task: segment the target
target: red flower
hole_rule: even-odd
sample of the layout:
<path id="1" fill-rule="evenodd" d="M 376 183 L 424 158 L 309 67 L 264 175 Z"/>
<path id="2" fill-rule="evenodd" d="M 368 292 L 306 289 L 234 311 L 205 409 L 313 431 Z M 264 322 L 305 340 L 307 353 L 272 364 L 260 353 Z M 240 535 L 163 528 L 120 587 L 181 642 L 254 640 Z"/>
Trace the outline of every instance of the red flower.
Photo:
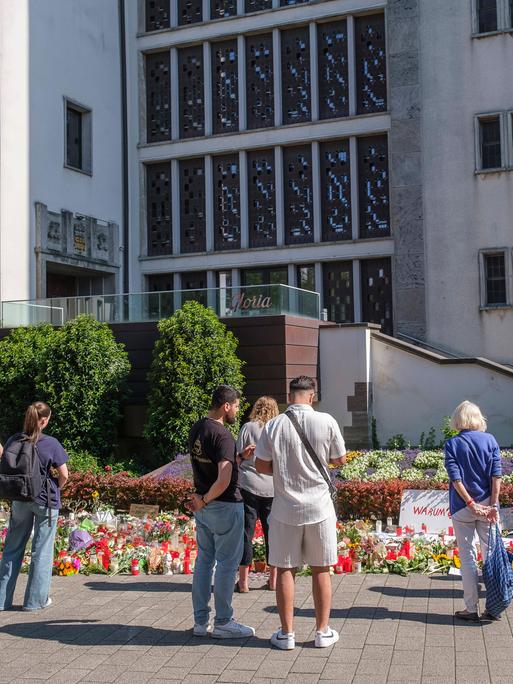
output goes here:
<path id="1" fill-rule="evenodd" d="M 104 468 L 105 472 L 112 472 L 112 467 L 110 465 L 106 465 Z"/>

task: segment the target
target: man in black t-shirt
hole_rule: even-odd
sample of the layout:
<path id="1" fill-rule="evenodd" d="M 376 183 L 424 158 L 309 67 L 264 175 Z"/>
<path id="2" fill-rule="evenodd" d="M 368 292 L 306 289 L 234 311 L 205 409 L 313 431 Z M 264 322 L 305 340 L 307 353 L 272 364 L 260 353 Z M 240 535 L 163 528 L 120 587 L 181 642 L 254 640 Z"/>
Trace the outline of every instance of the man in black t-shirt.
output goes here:
<path id="1" fill-rule="evenodd" d="M 255 635 L 254 629 L 233 620 L 232 599 L 236 574 L 243 548 L 244 510 L 238 484 L 238 458 L 250 458 L 256 445 L 249 445 L 241 454 L 237 454 L 235 440 L 224 424 L 234 424 L 239 407 L 240 392 L 227 385 L 221 385 L 213 392 L 211 408 L 207 416 L 199 420 L 191 429 L 189 435 L 189 447 L 196 493 L 192 495 L 189 505 L 195 516 L 198 556 L 193 577 L 192 596 L 195 623 L 193 633 L 197 636 L 211 635 L 216 638 L 243 638 Z M 209 623 L 211 586 L 214 563 L 216 567 L 214 590 L 215 618 L 213 630 Z"/>

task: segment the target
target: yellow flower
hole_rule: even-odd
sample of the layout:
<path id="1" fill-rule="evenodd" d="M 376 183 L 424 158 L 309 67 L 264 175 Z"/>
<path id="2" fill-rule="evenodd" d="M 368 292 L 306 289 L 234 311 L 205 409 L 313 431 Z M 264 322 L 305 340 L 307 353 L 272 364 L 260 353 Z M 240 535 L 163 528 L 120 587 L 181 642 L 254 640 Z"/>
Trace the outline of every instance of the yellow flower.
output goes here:
<path id="1" fill-rule="evenodd" d="M 454 565 L 456 568 L 460 568 L 461 566 L 461 562 L 458 556 L 454 556 L 453 561 Z"/>
<path id="2" fill-rule="evenodd" d="M 100 497 L 98 496 L 100 496 L 98 491 L 94 491 L 93 493 L 92 491 L 91 497 L 95 499 Z"/>

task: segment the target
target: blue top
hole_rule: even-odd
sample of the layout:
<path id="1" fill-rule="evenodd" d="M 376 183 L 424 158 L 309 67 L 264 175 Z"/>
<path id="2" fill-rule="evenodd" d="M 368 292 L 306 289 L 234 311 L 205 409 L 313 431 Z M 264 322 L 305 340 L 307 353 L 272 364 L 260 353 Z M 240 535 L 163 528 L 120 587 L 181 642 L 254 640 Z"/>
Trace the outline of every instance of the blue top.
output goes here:
<path id="1" fill-rule="evenodd" d="M 456 436 L 446 441 L 445 446 L 445 466 L 450 479 L 449 493 L 450 511 L 453 514 L 465 508 L 466 504 L 454 489 L 452 482 L 460 480 L 471 497 L 477 502 L 483 501 L 491 495 L 491 480 L 493 476 L 501 477 L 502 473 L 500 450 L 496 440 L 491 434 L 479 431 L 463 430 Z"/>
<path id="2" fill-rule="evenodd" d="M 39 495 L 35 498 L 34 502 L 39 505 L 53 509 L 60 509 L 61 505 L 60 494 L 60 489 L 58 485 L 58 478 L 53 477 L 50 473 L 51 468 L 56 468 L 62 465 L 68 461 L 68 455 L 60 443 L 56 438 L 41 433 L 36 443 L 37 450 L 40 462 L 41 473 L 43 481 L 43 488 Z M 48 503 L 47 479 L 49 483 L 50 497 L 50 503 Z M 6 442 L 5 449 L 11 440 L 19 437 L 19 435 L 15 435 Z"/>

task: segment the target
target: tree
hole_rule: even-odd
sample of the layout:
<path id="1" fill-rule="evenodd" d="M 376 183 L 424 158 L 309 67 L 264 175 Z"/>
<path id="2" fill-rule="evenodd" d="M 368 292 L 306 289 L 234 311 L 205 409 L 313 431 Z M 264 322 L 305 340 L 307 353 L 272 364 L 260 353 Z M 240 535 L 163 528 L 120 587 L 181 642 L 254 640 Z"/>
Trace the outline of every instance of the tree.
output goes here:
<path id="1" fill-rule="evenodd" d="M 244 384 L 242 369 L 243 363 L 236 354 L 238 342 L 234 336 L 219 320 L 213 311 L 194 301 L 189 301 L 171 317 L 159 322 L 160 336 L 156 343 L 149 377 L 150 385 L 148 420 L 145 429 L 145 435 L 150 441 L 155 451 L 156 461 L 154 465 L 159 465 L 173 459 L 178 453 L 187 451 L 188 433 L 192 424 L 208 411 L 213 390 L 220 384 L 228 384 L 242 392 Z M 244 410 L 244 403 L 241 399 L 240 416 Z"/>
<path id="2" fill-rule="evenodd" d="M 34 401 L 42 398 L 36 386 L 36 380 L 45 362 L 54 333 L 54 329 L 48 323 L 36 326 L 15 328 L 0 343 L 0 386 L 2 390 L 3 399 L 0 414 L 0 436 L 3 442 L 11 435 L 22 430 L 24 413 L 28 405 Z"/>
<path id="3" fill-rule="evenodd" d="M 66 448 L 89 452 L 101 459 L 109 456 L 116 442 L 117 428 L 120 417 L 120 404 L 126 380 L 130 371 L 130 363 L 123 344 L 117 343 L 111 330 L 107 324 L 99 322 L 87 315 L 81 315 L 54 331 L 36 379 L 37 396 L 48 403 L 52 409 L 52 420 L 50 433 L 62 442 Z"/>

